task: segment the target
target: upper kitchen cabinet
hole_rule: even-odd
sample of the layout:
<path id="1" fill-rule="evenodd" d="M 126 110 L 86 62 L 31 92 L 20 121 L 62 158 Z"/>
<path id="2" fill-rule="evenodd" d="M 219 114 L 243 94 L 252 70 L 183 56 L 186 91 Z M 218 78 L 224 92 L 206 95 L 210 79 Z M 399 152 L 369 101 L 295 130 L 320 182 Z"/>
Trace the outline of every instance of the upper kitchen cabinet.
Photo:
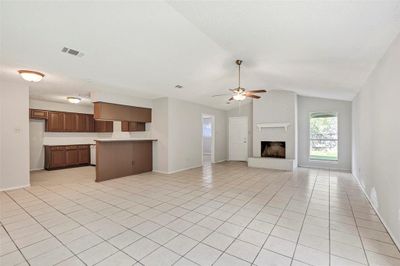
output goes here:
<path id="1" fill-rule="evenodd" d="M 94 116 L 90 114 L 77 113 L 42 110 L 30 109 L 30 119 L 41 119 L 45 120 L 45 131 L 48 132 L 113 132 L 113 121 L 95 121 Z"/>
<path id="2" fill-rule="evenodd" d="M 95 125 L 95 132 L 113 132 L 113 121 L 107 121 L 95 120 L 94 127 Z"/>
<path id="3" fill-rule="evenodd" d="M 48 118 L 46 124 L 46 131 L 55 132 L 65 132 L 65 113 L 61 112 L 57 112 L 49 111 L 48 114 Z"/>
<path id="4" fill-rule="evenodd" d="M 77 119 L 76 124 L 76 128 L 78 132 L 93 132 L 94 125 L 91 124 L 94 123 L 93 116 L 94 115 L 84 114 L 79 113 L 77 114 L 76 115 Z"/>
<path id="5" fill-rule="evenodd" d="M 124 132 L 130 132 L 141 131 L 145 131 L 145 123 L 140 122 L 136 122 L 122 121 L 121 124 L 121 131 Z"/>
<path id="6" fill-rule="evenodd" d="M 65 113 L 64 116 L 64 131 L 71 132 L 75 132 L 79 131 L 77 126 L 78 118 L 77 120 L 78 116 L 76 113 Z"/>
<path id="7" fill-rule="evenodd" d="M 48 119 L 48 111 L 44 110 L 30 109 L 30 119 Z"/>
<path id="8" fill-rule="evenodd" d="M 109 103 L 100 102 L 96 102 L 94 105 L 94 118 L 97 120 L 103 120 L 122 121 L 139 122 L 144 123 L 151 122 L 151 109 L 149 108 L 136 107 Z"/>

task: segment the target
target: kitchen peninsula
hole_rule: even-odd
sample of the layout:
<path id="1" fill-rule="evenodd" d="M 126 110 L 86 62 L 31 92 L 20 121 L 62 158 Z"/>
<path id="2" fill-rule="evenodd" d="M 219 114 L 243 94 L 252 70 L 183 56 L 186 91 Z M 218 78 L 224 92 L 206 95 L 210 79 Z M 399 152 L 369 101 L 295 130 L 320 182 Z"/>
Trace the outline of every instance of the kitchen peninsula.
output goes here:
<path id="1" fill-rule="evenodd" d="M 97 149 L 96 154 L 96 182 L 98 182 L 110 179 L 132 175 L 150 171 L 152 171 L 152 145 L 153 141 L 157 141 L 157 139 L 151 138 L 133 138 L 119 139 L 113 138 L 115 139 L 99 139 L 95 140 Z"/>

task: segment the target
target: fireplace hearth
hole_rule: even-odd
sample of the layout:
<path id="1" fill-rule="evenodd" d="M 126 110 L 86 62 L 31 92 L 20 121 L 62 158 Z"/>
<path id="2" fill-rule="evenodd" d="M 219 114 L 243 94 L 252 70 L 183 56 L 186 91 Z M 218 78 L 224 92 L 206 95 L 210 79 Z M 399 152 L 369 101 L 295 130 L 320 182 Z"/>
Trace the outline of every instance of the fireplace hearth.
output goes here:
<path id="1" fill-rule="evenodd" d="M 286 158 L 285 142 L 283 141 L 261 141 L 261 157 L 276 158 Z"/>

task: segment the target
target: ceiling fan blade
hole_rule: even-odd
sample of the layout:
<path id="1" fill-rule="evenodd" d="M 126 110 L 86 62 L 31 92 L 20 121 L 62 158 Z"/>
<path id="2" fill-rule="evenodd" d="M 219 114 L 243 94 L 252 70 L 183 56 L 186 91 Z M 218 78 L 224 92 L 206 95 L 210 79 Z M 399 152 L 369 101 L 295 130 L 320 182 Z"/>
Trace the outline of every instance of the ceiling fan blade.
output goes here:
<path id="1" fill-rule="evenodd" d="M 250 90 L 246 92 L 257 93 L 263 93 L 267 92 L 267 91 L 263 89 L 261 90 Z"/>
<path id="2" fill-rule="evenodd" d="M 230 93 L 227 93 L 223 94 L 219 94 L 213 95 L 210 97 L 216 97 L 223 96 L 232 95 Z"/>
<path id="3" fill-rule="evenodd" d="M 249 94 L 248 96 L 246 93 L 246 97 L 248 97 L 256 99 L 262 98 L 260 96 Z"/>

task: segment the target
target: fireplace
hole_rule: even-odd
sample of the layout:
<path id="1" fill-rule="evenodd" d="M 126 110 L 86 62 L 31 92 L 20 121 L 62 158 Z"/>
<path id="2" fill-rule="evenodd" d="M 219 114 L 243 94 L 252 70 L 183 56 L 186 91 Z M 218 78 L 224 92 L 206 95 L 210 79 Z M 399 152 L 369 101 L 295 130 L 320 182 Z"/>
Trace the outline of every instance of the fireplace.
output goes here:
<path id="1" fill-rule="evenodd" d="M 276 158 L 286 158 L 285 146 L 285 142 L 283 141 L 261 141 L 261 157 Z"/>

